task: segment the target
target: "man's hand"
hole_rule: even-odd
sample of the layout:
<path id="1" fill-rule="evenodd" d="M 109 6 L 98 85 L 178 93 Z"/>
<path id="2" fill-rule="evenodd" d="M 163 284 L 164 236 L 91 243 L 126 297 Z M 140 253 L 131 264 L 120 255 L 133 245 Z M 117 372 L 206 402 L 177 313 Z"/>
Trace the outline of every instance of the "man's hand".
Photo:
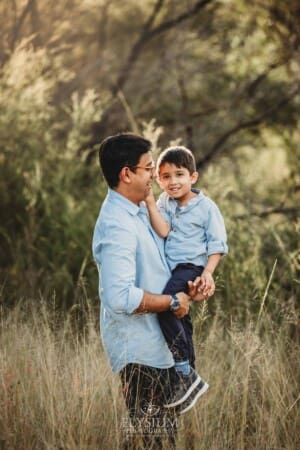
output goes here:
<path id="1" fill-rule="evenodd" d="M 176 317 L 180 319 L 187 315 L 189 311 L 190 305 L 190 296 L 182 292 L 178 292 L 180 293 L 176 293 L 176 295 L 180 301 L 180 308 L 177 310 L 172 313 L 176 316 Z"/>

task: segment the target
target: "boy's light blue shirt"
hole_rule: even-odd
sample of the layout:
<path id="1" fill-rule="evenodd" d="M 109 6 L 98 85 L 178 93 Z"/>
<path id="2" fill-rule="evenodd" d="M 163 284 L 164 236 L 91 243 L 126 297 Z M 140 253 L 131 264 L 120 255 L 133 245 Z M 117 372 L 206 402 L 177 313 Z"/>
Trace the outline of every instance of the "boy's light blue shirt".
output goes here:
<path id="1" fill-rule="evenodd" d="M 140 304 L 142 299 L 144 290 L 160 295 L 170 276 L 170 272 L 165 258 L 163 240 L 155 233 L 150 224 L 146 207 L 144 205 L 138 206 L 113 190 L 109 189 L 108 194 L 103 204 L 95 226 L 93 241 L 93 253 L 99 272 L 99 293 L 101 300 L 100 324 L 103 343 L 113 371 L 118 373 L 127 363 L 137 363 L 159 368 L 167 368 L 173 366 L 174 362 L 161 331 L 156 314 L 151 313 L 143 314 L 132 314 Z"/>
<path id="2" fill-rule="evenodd" d="M 228 253 L 226 232 L 223 218 L 217 205 L 210 199 L 197 189 L 192 189 L 193 192 L 197 193 L 197 197 L 192 198 L 185 206 L 179 206 L 177 201 L 173 199 L 166 193 L 162 193 L 158 200 L 157 204 L 160 211 L 171 227 L 171 231 L 165 241 L 165 254 L 171 270 L 172 270 L 180 263 L 192 263 L 198 266 L 205 266 L 209 255 L 218 253 L 223 254 Z"/>

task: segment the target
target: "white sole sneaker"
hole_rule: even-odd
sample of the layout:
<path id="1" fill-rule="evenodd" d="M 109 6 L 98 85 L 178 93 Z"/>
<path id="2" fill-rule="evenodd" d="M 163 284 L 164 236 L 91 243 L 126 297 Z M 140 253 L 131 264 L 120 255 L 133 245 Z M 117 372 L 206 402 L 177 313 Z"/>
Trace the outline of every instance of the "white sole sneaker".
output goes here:
<path id="1" fill-rule="evenodd" d="M 195 392 L 195 396 L 193 397 L 191 394 L 191 402 L 190 400 L 189 404 L 187 399 L 187 405 L 184 409 L 179 411 L 179 414 L 183 414 L 190 410 L 190 409 L 194 407 L 195 404 L 200 397 L 202 395 L 208 390 L 209 386 L 206 382 L 204 382 L 199 390 L 200 391 Z M 191 393 L 194 394 L 194 392 Z"/>
<path id="2" fill-rule="evenodd" d="M 197 376 L 195 380 L 189 388 L 180 399 L 177 400 L 177 401 L 167 404 L 164 405 L 165 408 L 173 408 L 180 405 L 180 404 L 184 403 L 197 387 L 201 381 L 201 379 L 199 375 L 197 373 Z"/>

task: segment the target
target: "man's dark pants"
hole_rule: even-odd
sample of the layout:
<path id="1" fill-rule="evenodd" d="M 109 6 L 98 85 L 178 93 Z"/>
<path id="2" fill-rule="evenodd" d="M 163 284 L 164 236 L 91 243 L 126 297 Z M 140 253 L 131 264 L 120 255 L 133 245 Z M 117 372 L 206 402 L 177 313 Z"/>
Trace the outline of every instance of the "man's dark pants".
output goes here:
<path id="1" fill-rule="evenodd" d="M 131 450 L 143 448 L 151 450 L 161 450 L 165 442 L 168 449 L 176 449 L 177 419 L 174 409 L 163 408 L 171 394 L 171 390 L 176 375 L 174 367 L 167 369 L 160 369 L 143 365 L 135 364 L 127 364 L 120 374 L 123 392 L 130 420 L 122 426 L 125 437 L 125 449 Z"/>
<path id="2" fill-rule="evenodd" d="M 175 361 L 189 361 L 191 366 L 195 368 L 195 358 L 194 347 L 192 338 L 193 332 L 193 328 L 191 318 L 189 314 L 179 320 L 171 311 L 167 311 L 158 314 L 159 323 L 167 343 L 174 357 Z M 172 295 L 179 292 L 183 292 L 187 293 L 188 289 L 187 281 L 193 281 L 196 277 L 200 276 L 203 271 L 203 266 L 196 266 L 190 263 L 178 264 L 172 272 L 172 275 L 164 289 L 163 294 L 168 294 Z"/>
<path id="3" fill-rule="evenodd" d="M 127 428 L 123 430 L 126 436 L 125 448 L 129 450 L 140 448 L 141 443 L 145 449 L 158 450 L 163 449 L 163 442 L 167 441 L 169 449 L 174 448 L 177 434 L 178 420 L 174 409 L 164 407 L 172 393 L 172 389 L 178 381 L 174 367 L 167 369 L 160 369 L 137 364 L 128 364 L 120 373 L 124 397 L 129 414 L 130 424 L 126 422 Z M 192 339 L 193 329 L 191 319 L 189 315 L 179 320 L 171 311 L 158 314 L 159 322 L 169 347 L 174 355 L 182 360 L 188 359 L 194 368 L 195 357 Z M 187 281 L 193 280 L 202 273 L 203 268 L 189 264 L 180 264 L 174 270 L 171 277 L 166 286 L 163 293 L 172 295 L 178 292 L 187 292 Z"/>

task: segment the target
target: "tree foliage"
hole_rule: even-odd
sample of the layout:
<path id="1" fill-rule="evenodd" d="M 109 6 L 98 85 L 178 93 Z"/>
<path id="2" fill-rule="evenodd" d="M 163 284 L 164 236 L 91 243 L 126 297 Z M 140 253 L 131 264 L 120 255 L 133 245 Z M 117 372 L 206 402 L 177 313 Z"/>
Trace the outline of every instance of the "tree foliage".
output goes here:
<path id="1" fill-rule="evenodd" d="M 10 305 L 22 296 L 56 295 L 58 304 L 70 306 L 84 293 L 93 299 L 97 297 L 96 270 L 90 254 L 91 235 L 97 211 L 105 194 L 104 184 L 99 176 L 96 158 L 98 143 L 108 135 L 128 129 L 142 133 L 151 138 L 157 151 L 174 141 L 187 145 L 194 151 L 201 176 L 200 184 L 220 205 L 226 218 L 231 252 L 220 270 L 220 294 L 224 306 L 246 317 L 250 310 L 257 311 L 275 259 L 278 261 L 271 291 L 273 313 L 279 315 L 283 305 L 294 305 L 299 291 L 298 221 L 300 180 L 299 135 L 299 30 L 300 10 L 298 1 L 256 0 L 250 3 L 244 0 L 148 0 L 143 2 L 110 0 L 67 0 L 59 2 L 40 0 L 16 0 L 0 5 L 0 130 L 1 143 L 0 166 L 0 196 L 1 214 L 0 233 L 1 295 L 5 304 Z"/>

